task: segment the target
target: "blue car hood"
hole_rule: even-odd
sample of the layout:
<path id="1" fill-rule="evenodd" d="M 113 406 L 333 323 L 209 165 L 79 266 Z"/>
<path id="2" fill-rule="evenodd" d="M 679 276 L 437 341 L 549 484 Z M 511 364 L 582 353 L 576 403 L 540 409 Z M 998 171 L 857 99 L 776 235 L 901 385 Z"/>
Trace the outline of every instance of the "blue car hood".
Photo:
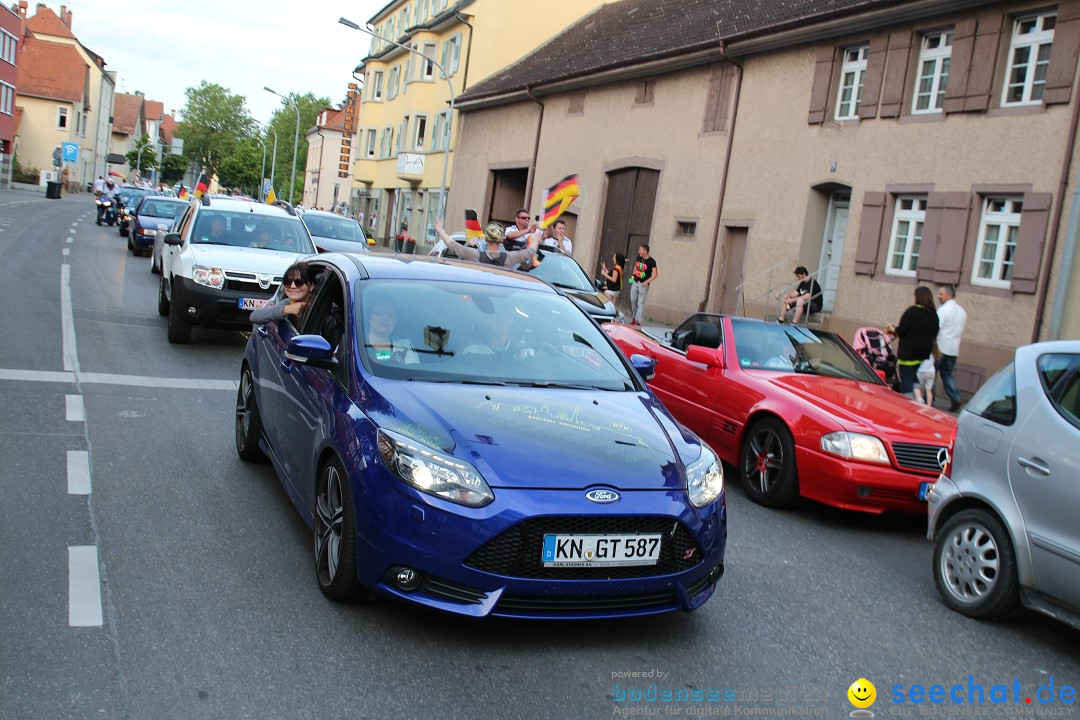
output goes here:
<path id="1" fill-rule="evenodd" d="M 373 398 L 364 409 L 376 423 L 466 461 L 478 469 L 492 487 L 580 489 L 597 485 L 633 490 L 685 489 L 683 464 L 699 458 L 700 441 L 676 424 L 653 397 L 644 393 L 491 386 L 471 386 L 375 379 L 373 389 L 382 398 Z"/>

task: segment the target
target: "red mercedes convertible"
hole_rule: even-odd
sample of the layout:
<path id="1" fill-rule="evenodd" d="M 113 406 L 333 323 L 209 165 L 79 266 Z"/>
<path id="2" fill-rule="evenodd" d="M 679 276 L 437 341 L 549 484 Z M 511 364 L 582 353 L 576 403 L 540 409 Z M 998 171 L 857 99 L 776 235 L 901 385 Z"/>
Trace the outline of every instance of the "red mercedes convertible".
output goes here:
<path id="1" fill-rule="evenodd" d="M 760 504 L 775 507 L 792 505 L 800 496 L 837 507 L 871 513 L 893 511 L 926 514 L 925 492 L 947 462 L 956 421 L 946 413 L 915 402 L 891 390 L 878 375 L 839 335 L 809 328 L 713 314 L 696 313 L 662 339 L 636 327 L 610 323 L 603 326 L 627 356 L 644 355 L 655 360 L 655 374 L 648 384 L 677 419 L 708 441 L 723 461 L 737 468 L 749 498 Z"/>

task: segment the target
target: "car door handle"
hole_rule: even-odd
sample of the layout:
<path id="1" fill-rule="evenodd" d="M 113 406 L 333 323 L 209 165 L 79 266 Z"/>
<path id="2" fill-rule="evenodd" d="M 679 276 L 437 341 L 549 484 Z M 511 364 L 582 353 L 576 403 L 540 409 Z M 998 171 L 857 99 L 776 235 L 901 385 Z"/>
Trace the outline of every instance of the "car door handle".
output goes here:
<path id="1" fill-rule="evenodd" d="M 283 358 L 280 362 L 280 366 L 284 372 L 289 373 L 293 370 L 293 363 L 287 359 Z"/>
<path id="2" fill-rule="evenodd" d="M 1034 458 L 1018 457 L 1018 463 L 1023 467 L 1045 476 L 1049 476 L 1051 471 L 1049 467 L 1039 458 Z"/>

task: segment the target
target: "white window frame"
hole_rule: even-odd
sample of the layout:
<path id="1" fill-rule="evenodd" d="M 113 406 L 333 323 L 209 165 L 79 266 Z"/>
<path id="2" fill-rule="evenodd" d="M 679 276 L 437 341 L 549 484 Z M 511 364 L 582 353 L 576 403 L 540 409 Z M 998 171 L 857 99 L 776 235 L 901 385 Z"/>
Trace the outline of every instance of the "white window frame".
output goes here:
<path id="1" fill-rule="evenodd" d="M 429 124 L 427 114 L 418 114 L 414 116 L 412 138 L 412 147 L 414 152 L 424 152 L 426 149 L 426 143 L 428 138 Z"/>
<path id="2" fill-rule="evenodd" d="M 377 129 L 371 128 L 367 130 L 367 141 L 366 143 L 364 157 L 368 159 L 374 159 L 377 154 Z"/>
<path id="3" fill-rule="evenodd" d="M 951 59 L 953 36 L 953 30 L 943 30 L 924 34 L 922 37 L 917 74 L 914 87 L 911 114 L 937 114 L 942 112 Z M 920 101 L 925 101 L 927 106 L 920 108 Z"/>
<path id="4" fill-rule="evenodd" d="M 894 215 L 886 262 L 885 274 L 904 277 L 915 277 L 925 221 L 927 195 L 900 195 L 895 198 Z M 900 267 L 896 267 L 895 262 L 897 253 L 901 256 Z"/>
<path id="5" fill-rule="evenodd" d="M 401 66 L 400 64 L 394 66 L 390 69 L 387 84 L 387 91 L 386 96 L 387 100 L 392 100 L 398 95 Z"/>
<path id="6" fill-rule="evenodd" d="M 459 33 L 444 41 L 441 64 L 446 73 L 444 77 L 448 75 L 451 76 L 458 70 L 462 37 Z"/>
<path id="7" fill-rule="evenodd" d="M 1022 196 L 988 196 L 983 201 L 971 280 L 972 284 L 997 288 L 1010 288 L 1012 271 L 1016 256 L 1016 245 L 1019 235 L 1022 207 Z M 993 247 L 988 249 L 988 237 L 994 237 Z M 984 273 L 988 263 L 990 278 Z M 984 256 L 989 252 L 989 258 Z"/>
<path id="8" fill-rule="evenodd" d="M 404 146 L 404 141 L 409 125 L 409 114 L 404 114 L 402 120 L 402 121 L 398 128 L 397 141 L 395 148 L 395 154 L 399 154 L 406 150 Z"/>
<path id="9" fill-rule="evenodd" d="M 1047 12 L 1015 18 L 1014 22 L 1001 101 L 1001 106 L 1021 106 L 1042 104 L 1043 93 L 1048 69 L 1056 19 L 1056 12 Z M 1013 89 L 1020 89 L 1020 99 L 1011 99 Z M 1022 63 L 1016 62 L 1020 53 L 1026 53 L 1026 60 Z M 1023 75 L 1018 82 L 1013 79 L 1014 72 L 1019 72 Z"/>
<path id="10" fill-rule="evenodd" d="M 844 55 L 839 78 L 835 115 L 835 120 L 840 121 L 858 119 L 862 93 L 868 62 L 869 45 L 860 45 L 843 48 Z M 845 100 L 845 92 L 850 92 L 849 98 Z"/>
<path id="11" fill-rule="evenodd" d="M 434 59 L 437 47 L 435 43 L 424 43 L 422 53 L 425 59 L 423 63 L 421 76 L 423 80 L 433 80 L 435 71 L 434 64 Z"/>
<path id="12" fill-rule="evenodd" d="M 14 86 L 0 80 L 0 114 L 13 115 L 13 108 L 14 98 L 16 90 Z"/>
<path id="13" fill-rule="evenodd" d="M 384 72 L 381 70 L 373 70 L 371 74 L 371 88 L 372 92 L 366 97 L 370 101 L 381 102 L 383 98 L 383 88 Z"/>
<path id="14" fill-rule="evenodd" d="M 6 30 L 3 31 L 2 59 L 12 65 L 16 64 L 18 38 Z"/>
<path id="15" fill-rule="evenodd" d="M 391 155 L 391 150 L 393 146 L 393 129 L 389 126 L 384 126 L 382 133 L 382 139 L 380 149 L 382 158 L 389 158 Z"/>
<path id="16" fill-rule="evenodd" d="M 450 119 L 451 114 L 449 110 L 445 110 L 437 113 L 434 128 L 432 135 L 432 147 L 433 151 L 444 151 L 449 149 Z"/>
<path id="17" fill-rule="evenodd" d="M 61 130 L 65 130 L 69 129 L 69 115 L 68 108 L 63 106 L 58 106 L 56 127 Z"/>

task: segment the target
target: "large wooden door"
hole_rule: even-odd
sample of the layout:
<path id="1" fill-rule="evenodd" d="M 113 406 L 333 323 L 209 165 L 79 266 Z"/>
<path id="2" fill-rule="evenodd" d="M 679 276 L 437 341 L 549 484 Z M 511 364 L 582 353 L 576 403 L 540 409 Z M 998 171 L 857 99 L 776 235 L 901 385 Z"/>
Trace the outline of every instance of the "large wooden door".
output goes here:
<path id="1" fill-rule="evenodd" d="M 516 209 L 526 206 L 525 190 L 527 182 L 528 169 L 493 170 L 492 185 L 492 193 L 486 219 L 481 218 L 482 225 L 493 221 L 506 226 L 513 226 Z"/>
<path id="2" fill-rule="evenodd" d="M 725 245 L 723 269 L 724 274 L 720 300 L 720 313 L 732 315 L 738 314 L 740 286 L 743 281 L 743 272 L 749 228 L 732 226 L 725 229 Z"/>
<path id="3" fill-rule="evenodd" d="M 608 174 L 607 192 L 605 200 L 603 225 L 601 231 L 600 258 L 605 260 L 617 252 L 625 253 L 629 261 L 637 256 L 637 249 L 642 244 L 650 244 L 649 240 L 660 171 L 643 168 L 625 168 Z"/>

